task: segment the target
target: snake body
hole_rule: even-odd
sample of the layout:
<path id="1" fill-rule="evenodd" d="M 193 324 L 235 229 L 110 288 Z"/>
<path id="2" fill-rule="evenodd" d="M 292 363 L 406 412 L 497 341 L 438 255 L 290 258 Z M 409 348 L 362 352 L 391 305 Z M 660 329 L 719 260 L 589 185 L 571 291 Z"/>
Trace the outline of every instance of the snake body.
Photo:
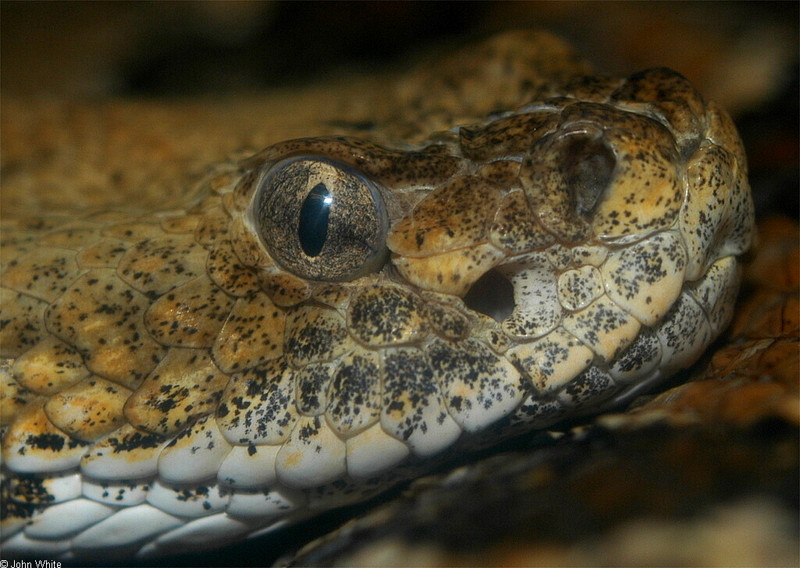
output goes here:
<path id="1" fill-rule="evenodd" d="M 2 394 L 2 552 L 7 555 L 68 558 L 163 554 L 223 545 L 374 495 L 458 449 L 545 427 L 565 418 L 616 406 L 693 363 L 729 322 L 739 281 L 739 256 L 749 248 L 753 232 L 753 211 L 742 144 L 729 117 L 672 70 L 651 69 L 620 80 L 579 76 L 552 92 L 477 122 L 447 127 L 403 143 L 379 143 L 367 136 L 328 136 L 281 141 L 252 156 L 218 167 L 199 198 L 179 212 L 93 212 L 79 218 L 54 216 L 3 221 L 0 323 Z"/>

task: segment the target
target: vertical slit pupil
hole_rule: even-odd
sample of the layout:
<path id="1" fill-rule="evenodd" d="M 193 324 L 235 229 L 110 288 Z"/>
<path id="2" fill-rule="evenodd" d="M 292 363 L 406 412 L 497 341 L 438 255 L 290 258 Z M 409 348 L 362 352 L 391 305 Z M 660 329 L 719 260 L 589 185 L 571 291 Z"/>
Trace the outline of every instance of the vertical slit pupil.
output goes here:
<path id="1" fill-rule="evenodd" d="M 319 255 L 327 239 L 330 210 L 333 200 L 331 193 L 323 183 L 319 183 L 307 195 L 301 207 L 298 230 L 298 238 L 303 251 L 309 256 L 314 257 Z"/>

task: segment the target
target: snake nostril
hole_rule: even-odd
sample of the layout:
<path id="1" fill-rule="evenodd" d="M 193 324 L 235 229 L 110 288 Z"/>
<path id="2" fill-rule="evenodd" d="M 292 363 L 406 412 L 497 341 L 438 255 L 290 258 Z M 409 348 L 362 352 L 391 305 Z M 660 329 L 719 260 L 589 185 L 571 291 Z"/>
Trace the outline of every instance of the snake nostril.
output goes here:
<path id="1" fill-rule="evenodd" d="M 498 270 L 492 269 L 479 278 L 471 287 L 463 299 L 467 307 L 473 310 L 489 316 L 499 322 L 508 317 L 512 312 L 515 306 L 514 299 L 514 290 L 510 281 Z"/>
<path id="2" fill-rule="evenodd" d="M 607 145 L 600 136 L 583 135 L 569 137 L 563 150 L 562 163 L 562 172 L 567 185 L 570 190 L 576 212 L 582 216 L 590 215 L 602 199 L 606 189 L 611 182 L 616 164 L 616 158 L 613 152 Z"/>

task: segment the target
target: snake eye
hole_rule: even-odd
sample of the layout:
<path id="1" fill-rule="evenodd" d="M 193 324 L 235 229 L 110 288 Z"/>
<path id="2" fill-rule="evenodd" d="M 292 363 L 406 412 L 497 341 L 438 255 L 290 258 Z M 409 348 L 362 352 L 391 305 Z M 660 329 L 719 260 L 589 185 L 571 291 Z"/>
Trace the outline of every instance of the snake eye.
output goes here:
<path id="1" fill-rule="evenodd" d="M 262 178 L 251 205 L 250 215 L 262 241 L 272 258 L 284 268 L 298 276 L 312 280 L 345 281 L 379 269 L 385 261 L 387 252 L 385 241 L 388 224 L 388 219 L 381 195 L 374 184 L 348 167 L 325 159 L 301 157 L 287 159 L 273 165 Z"/>

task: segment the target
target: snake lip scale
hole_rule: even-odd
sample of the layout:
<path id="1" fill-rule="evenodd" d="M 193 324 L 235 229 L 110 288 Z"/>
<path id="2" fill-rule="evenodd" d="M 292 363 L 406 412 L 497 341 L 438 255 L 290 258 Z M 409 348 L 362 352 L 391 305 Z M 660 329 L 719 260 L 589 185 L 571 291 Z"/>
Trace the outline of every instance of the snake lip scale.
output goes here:
<path id="1" fill-rule="evenodd" d="M 344 133 L 278 142 L 245 159 L 220 164 L 182 211 L 109 211 L 4 220 L 0 282 L 0 355 L 2 447 L 2 554 L 70 559 L 162 555 L 222 545 L 312 517 L 320 512 L 366 499 L 419 474 L 457 449 L 476 447 L 620 404 L 693 363 L 730 322 L 740 274 L 740 257 L 752 245 L 754 216 L 743 147 L 728 115 L 674 71 L 658 67 L 620 79 L 584 75 L 577 64 L 560 75 L 556 69 L 532 93 L 520 78 L 524 98 L 493 113 L 445 107 L 429 98 L 408 95 L 410 116 L 370 133 Z M 532 35 L 524 52 L 545 55 L 563 49 L 544 36 Z M 464 81 L 459 96 L 476 89 L 475 82 Z"/>

